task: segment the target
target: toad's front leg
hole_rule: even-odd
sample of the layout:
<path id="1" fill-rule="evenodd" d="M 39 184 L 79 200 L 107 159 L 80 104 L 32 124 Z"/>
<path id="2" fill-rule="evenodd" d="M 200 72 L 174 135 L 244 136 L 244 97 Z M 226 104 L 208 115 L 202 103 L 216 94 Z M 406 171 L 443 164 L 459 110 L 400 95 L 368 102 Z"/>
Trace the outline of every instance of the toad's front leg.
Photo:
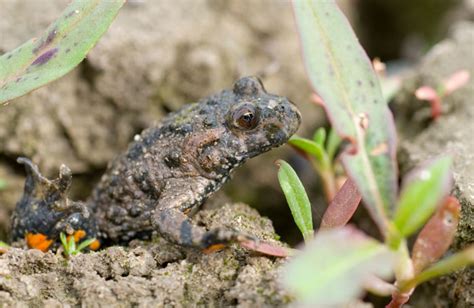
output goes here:
<path id="1" fill-rule="evenodd" d="M 205 249 L 211 251 L 218 249 L 232 242 L 237 242 L 253 238 L 233 229 L 224 227 L 207 230 L 203 227 L 196 225 L 189 216 L 193 214 L 204 200 L 202 199 L 205 192 L 211 190 L 211 185 L 216 185 L 203 178 L 193 178 L 192 180 L 188 179 L 173 179 L 167 183 L 168 188 L 159 201 L 152 218 L 152 225 L 155 230 L 168 239 L 183 246 L 199 248 Z M 175 186 L 180 192 L 178 195 L 173 192 Z"/>

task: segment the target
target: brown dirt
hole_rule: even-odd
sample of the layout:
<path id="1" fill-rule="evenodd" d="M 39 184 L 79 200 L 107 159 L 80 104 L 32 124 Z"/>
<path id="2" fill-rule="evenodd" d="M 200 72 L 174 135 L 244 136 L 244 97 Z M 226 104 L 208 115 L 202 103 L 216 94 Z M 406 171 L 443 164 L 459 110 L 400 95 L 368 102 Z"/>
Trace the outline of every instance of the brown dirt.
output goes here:
<path id="1" fill-rule="evenodd" d="M 282 306 L 291 299 L 278 285 L 279 269 L 284 260 L 264 257 L 236 246 L 211 254 L 204 254 L 200 251 L 185 249 L 169 243 L 161 238 L 155 237 L 152 242 L 132 241 L 129 247 L 111 247 L 101 251 L 73 256 L 68 260 L 59 255 L 39 251 L 13 248 L 0 257 L 0 307 L 47 306 L 62 307 L 67 305 L 87 307 L 163 307 L 210 306 L 214 307 L 233 306 L 245 307 Z M 201 211 L 195 219 L 209 228 L 217 225 L 231 227 L 256 236 L 275 245 L 282 245 L 277 240 L 270 220 L 260 217 L 256 211 L 243 204 L 227 204 L 223 207 Z"/>

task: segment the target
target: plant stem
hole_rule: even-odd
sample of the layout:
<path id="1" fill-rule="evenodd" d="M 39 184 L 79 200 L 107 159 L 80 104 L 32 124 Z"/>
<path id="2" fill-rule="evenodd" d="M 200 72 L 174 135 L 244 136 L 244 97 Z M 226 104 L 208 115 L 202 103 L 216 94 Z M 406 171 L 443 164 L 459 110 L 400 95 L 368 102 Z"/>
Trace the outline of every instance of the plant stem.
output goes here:
<path id="1" fill-rule="evenodd" d="M 393 284 L 389 283 L 374 275 L 371 275 L 364 283 L 364 289 L 373 294 L 380 296 L 389 296 L 395 292 L 396 288 Z"/>
<path id="2" fill-rule="evenodd" d="M 310 158 L 313 167 L 320 176 L 322 181 L 324 194 L 326 199 L 328 203 L 332 201 L 337 192 L 336 182 L 334 173 L 333 169 L 331 165 L 324 162 L 318 163 L 314 158 Z"/>

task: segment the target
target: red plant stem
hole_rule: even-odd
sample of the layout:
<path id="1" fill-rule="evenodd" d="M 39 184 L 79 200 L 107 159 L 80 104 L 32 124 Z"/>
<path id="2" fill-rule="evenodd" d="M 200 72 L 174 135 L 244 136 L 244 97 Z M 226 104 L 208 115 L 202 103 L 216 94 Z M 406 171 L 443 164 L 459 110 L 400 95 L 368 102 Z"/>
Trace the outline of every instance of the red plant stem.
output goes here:
<path id="1" fill-rule="evenodd" d="M 390 303 L 385 307 L 388 308 L 399 308 L 409 300 L 411 293 L 410 291 L 409 293 L 405 293 L 401 294 L 397 293 L 392 295 L 392 299 Z"/>
<path id="2" fill-rule="evenodd" d="M 431 114 L 433 119 L 437 119 L 441 114 L 441 98 L 438 96 L 436 96 L 436 97 L 431 100 L 430 99 L 431 107 Z"/>

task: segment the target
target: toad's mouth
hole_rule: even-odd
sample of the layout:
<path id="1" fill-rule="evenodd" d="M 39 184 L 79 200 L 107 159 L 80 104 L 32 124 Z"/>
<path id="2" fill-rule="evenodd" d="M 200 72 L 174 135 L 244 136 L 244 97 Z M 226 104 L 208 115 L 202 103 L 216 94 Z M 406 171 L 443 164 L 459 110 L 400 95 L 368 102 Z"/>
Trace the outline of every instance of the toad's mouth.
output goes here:
<path id="1" fill-rule="evenodd" d="M 252 158 L 261 154 L 269 151 L 274 148 L 279 147 L 286 143 L 293 133 L 288 132 L 286 129 L 282 128 L 275 132 L 270 135 L 266 136 L 266 141 L 261 143 L 253 149 L 247 149 L 247 151 L 239 154 L 239 156 L 243 156 L 247 158 Z"/>

